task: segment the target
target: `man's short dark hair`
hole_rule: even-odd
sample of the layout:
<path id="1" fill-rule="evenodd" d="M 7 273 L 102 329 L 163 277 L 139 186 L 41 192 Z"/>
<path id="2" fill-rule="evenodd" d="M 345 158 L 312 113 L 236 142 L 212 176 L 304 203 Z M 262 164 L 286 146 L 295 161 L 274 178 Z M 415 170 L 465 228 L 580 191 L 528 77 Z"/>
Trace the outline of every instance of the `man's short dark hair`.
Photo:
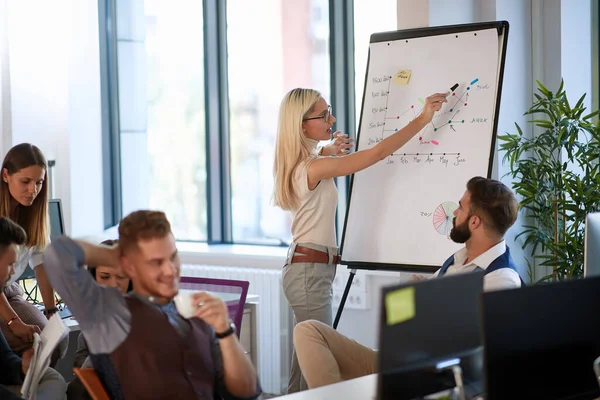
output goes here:
<path id="1" fill-rule="evenodd" d="M 18 225 L 8 218 L 4 217 L 0 217 L 0 252 L 4 251 L 4 249 L 13 244 L 18 245 L 22 245 L 26 242 L 27 236 L 23 228 Z"/>
<path id="2" fill-rule="evenodd" d="M 470 213 L 473 215 L 478 215 L 483 221 L 486 226 L 496 231 L 499 235 L 503 236 L 509 228 L 513 225 L 517 218 L 518 210 L 518 202 L 512 191 L 500 181 L 481 177 L 473 177 L 467 184 L 467 189 L 470 194 Z"/>

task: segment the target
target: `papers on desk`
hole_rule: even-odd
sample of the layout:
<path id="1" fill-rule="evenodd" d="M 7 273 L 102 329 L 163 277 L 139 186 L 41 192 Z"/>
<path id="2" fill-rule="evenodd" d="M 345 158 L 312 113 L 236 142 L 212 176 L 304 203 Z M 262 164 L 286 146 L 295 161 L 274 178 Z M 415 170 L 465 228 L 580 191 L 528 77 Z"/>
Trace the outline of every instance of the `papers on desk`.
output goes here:
<path id="1" fill-rule="evenodd" d="M 60 342 L 68 335 L 69 330 L 58 314 L 54 314 L 50 319 L 40 335 L 34 332 L 33 355 L 21 389 L 22 397 L 26 399 L 35 397 L 36 390 L 42 376 L 46 371 L 50 363 L 52 353 Z"/>

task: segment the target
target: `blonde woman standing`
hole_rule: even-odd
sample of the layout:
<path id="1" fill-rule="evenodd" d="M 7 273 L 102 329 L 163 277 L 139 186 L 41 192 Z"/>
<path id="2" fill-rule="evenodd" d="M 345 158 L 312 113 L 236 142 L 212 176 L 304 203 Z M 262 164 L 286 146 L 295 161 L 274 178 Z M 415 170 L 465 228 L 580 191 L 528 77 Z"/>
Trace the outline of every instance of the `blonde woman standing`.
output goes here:
<path id="1" fill-rule="evenodd" d="M 353 174 L 374 164 L 388 156 L 405 144 L 431 121 L 434 114 L 446 100 L 446 93 L 438 93 L 428 97 L 421 113 L 405 127 L 371 148 L 346 155 L 347 148 L 351 147 L 351 142 L 337 132 L 335 141 L 325 149 L 336 156 L 318 154 L 317 147 L 319 141 L 332 139 L 332 125 L 336 120 L 331 112 L 331 108 L 317 90 L 309 89 L 292 89 L 283 99 L 280 108 L 274 167 L 274 205 L 292 213 L 292 231 L 293 241 L 289 247 L 287 260 L 283 270 L 283 286 L 285 295 L 294 313 L 294 324 L 311 318 L 332 325 L 332 284 L 339 259 L 335 229 L 335 218 L 338 196 L 334 178 Z M 294 350 L 288 392 L 296 392 L 307 388 L 301 374 Z"/>

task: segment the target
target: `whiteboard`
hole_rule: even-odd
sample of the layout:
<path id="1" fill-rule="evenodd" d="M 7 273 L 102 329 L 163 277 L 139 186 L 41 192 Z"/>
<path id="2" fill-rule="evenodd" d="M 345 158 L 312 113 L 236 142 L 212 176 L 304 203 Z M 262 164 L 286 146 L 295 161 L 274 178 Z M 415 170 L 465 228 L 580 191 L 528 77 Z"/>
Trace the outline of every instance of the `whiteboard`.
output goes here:
<path id="1" fill-rule="evenodd" d="M 462 246 L 448 239 L 454 212 L 466 188 L 467 181 L 474 176 L 490 176 L 496 132 L 508 23 L 498 22 L 422 29 L 374 34 L 371 39 L 360 122 L 357 134 L 357 151 L 370 148 L 406 125 L 420 113 L 426 96 L 438 92 L 450 92 L 447 102 L 428 125 L 397 152 L 374 165 L 352 176 L 340 251 L 343 264 L 358 268 L 379 269 L 434 270 Z M 407 71 L 411 74 L 406 84 L 400 76 L 406 79 Z M 454 91 L 449 90 L 458 83 Z"/>

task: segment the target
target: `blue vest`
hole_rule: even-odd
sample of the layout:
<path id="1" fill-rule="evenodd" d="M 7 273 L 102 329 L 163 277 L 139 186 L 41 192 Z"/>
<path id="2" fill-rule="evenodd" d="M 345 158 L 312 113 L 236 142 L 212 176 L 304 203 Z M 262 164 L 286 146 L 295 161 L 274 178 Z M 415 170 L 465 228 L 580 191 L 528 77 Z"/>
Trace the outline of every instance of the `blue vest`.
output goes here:
<path id="1" fill-rule="evenodd" d="M 496 258 L 485 270 L 485 275 L 499 269 L 506 268 L 512 269 L 518 274 L 521 281 L 521 286 L 526 286 L 519 274 L 515 264 L 510 255 L 510 251 L 507 245 L 505 253 Z M 443 276 L 447 271 L 450 266 L 454 264 L 454 255 L 453 255 L 445 261 L 439 272 L 438 276 Z M 476 267 L 480 270 L 482 268 Z"/>

